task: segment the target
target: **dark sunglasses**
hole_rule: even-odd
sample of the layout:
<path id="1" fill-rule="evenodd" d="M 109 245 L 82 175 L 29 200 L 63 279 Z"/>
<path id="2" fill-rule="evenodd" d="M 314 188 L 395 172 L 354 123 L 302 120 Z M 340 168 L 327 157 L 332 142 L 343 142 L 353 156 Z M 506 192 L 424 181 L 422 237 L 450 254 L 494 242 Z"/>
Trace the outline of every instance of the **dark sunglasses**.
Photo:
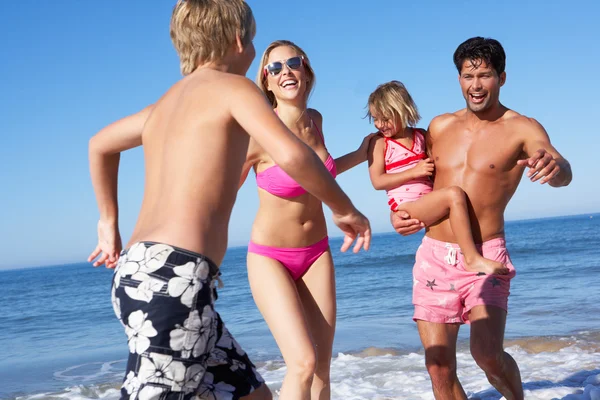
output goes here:
<path id="1" fill-rule="evenodd" d="M 299 69 L 303 64 L 304 60 L 304 56 L 296 56 L 285 60 L 272 62 L 264 67 L 264 76 L 266 77 L 268 73 L 272 76 L 277 76 L 283 69 L 283 63 L 285 63 L 290 69 L 295 70 Z"/>

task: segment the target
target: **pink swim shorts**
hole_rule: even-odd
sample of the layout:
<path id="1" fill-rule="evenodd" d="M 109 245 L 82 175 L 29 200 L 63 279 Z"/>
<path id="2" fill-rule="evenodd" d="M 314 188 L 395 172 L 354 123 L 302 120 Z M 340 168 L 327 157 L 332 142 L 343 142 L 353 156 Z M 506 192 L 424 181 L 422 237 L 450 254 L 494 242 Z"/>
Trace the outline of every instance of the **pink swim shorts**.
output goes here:
<path id="1" fill-rule="evenodd" d="M 463 323 L 468 322 L 469 313 L 472 308 L 479 305 L 494 306 L 507 310 L 508 300 L 510 292 L 510 280 L 515 276 L 516 272 L 506 248 L 505 240 L 501 238 L 492 239 L 481 244 L 478 248 L 483 256 L 489 259 L 504 263 L 511 271 L 506 275 L 487 275 L 483 273 L 471 272 L 466 271 L 464 267 L 464 258 L 457 244 L 438 241 L 425 236 L 416 254 L 416 260 L 413 270 L 413 303 L 415 307 L 414 320 L 421 320 L 437 323 Z"/>

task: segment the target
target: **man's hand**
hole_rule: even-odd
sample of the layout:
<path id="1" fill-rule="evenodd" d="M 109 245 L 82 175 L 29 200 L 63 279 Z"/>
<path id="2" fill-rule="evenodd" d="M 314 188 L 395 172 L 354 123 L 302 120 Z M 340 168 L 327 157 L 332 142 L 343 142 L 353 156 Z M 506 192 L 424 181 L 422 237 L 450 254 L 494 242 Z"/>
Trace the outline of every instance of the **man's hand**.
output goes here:
<path id="1" fill-rule="evenodd" d="M 98 245 L 88 258 L 88 262 L 91 262 L 99 256 L 100 256 L 97 260 L 93 262 L 93 266 L 97 267 L 103 264 L 108 268 L 112 269 L 116 267 L 120 253 L 122 249 L 121 237 L 116 223 L 105 222 L 101 220 L 98 223 Z"/>
<path id="2" fill-rule="evenodd" d="M 416 219 L 411 219 L 409 214 L 404 211 L 398 211 L 396 212 L 392 211 L 390 215 L 390 221 L 396 232 L 404 236 L 407 236 L 416 233 L 425 227 L 425 224 L 420 221 Z"/>
<path id="3" fill-rule="evenodd" d="M 518 160 L 516 164 L 528 167 L 527 177 L 533 182 L 540 180 L 540 184 L 544 184 L 550 181 L 561 172 L 561 166 L 553 156 L 544 149 L 538 149 L 532 157 L 522 160 Z"/>

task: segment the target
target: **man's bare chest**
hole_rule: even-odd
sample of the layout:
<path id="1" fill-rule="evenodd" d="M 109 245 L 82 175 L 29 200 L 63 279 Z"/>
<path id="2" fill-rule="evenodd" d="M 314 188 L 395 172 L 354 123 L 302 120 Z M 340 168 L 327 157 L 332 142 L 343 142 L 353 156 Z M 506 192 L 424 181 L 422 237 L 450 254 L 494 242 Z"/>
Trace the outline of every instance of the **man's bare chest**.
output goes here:
<path id="1" fill-rule="evenodd" d="M 488 133 L 457 132 L 441 135 L 432 142 L 431 154 L 435 164 L 437 174 L 448 172 L 465 172 L 494 175 L 513 170 L 523 150 L 522 144 L 512 135 L 508 134 Z"/>

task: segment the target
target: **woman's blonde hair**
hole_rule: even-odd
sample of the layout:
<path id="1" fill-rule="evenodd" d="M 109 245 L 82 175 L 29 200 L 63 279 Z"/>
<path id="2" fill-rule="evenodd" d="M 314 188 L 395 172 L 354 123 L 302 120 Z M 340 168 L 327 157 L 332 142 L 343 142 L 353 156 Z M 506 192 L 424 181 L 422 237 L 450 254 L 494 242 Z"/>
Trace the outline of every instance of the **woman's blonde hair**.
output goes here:
<path id="1" fill-rule="evenodd" d="M 283 46 L 292 48 L 297 54 L 304 57 L 303 65 L 308 77 L 308 82 L 306 92 L 306 98 L 307 102 L 316 82 L 316 77 L 314 71 L 311 66 L 307 54 L 299 46 L 292 42 L 287 40 L 278 40 L 273 42 L 267 47 L 262 56 L 257 75 L 256 82 L 258 86 L 266 95 L 274 109 L 277 105 L 277 101 L 272 91 L 268 91 L 266 84 L 267 78 L 264 73 L 264 69 L 267 64 L 270 54 L 274 49 Z"/>
<path id="2" fill-rule="evenodd" d="M 419 114 L 418 109 L 412 98 L 403 83 L 395 80 L 379 85 L 374 92 L 370 94 L 368 101 L 368 115 L 370 122 L 373 118 L 373 114 L 378 114 L 383 117 L 391 119 L 395 127 L 399 120 L 403 129 L 409 126 L 415 127 L 421 118 Z"/>
<path id="3" fill-rule="evenodd" d="M 183 75 L 187 75 L 194 71 L 198 65 L 221 60 L 239 36 L 244 46 L 248 45 L 253 39 L 256 31 L 256 25 L 251 8 L 244 0 L 178 0 L 173 11 L 170 26 L 170 36 L 180 59 L 180 68 Z"/>

